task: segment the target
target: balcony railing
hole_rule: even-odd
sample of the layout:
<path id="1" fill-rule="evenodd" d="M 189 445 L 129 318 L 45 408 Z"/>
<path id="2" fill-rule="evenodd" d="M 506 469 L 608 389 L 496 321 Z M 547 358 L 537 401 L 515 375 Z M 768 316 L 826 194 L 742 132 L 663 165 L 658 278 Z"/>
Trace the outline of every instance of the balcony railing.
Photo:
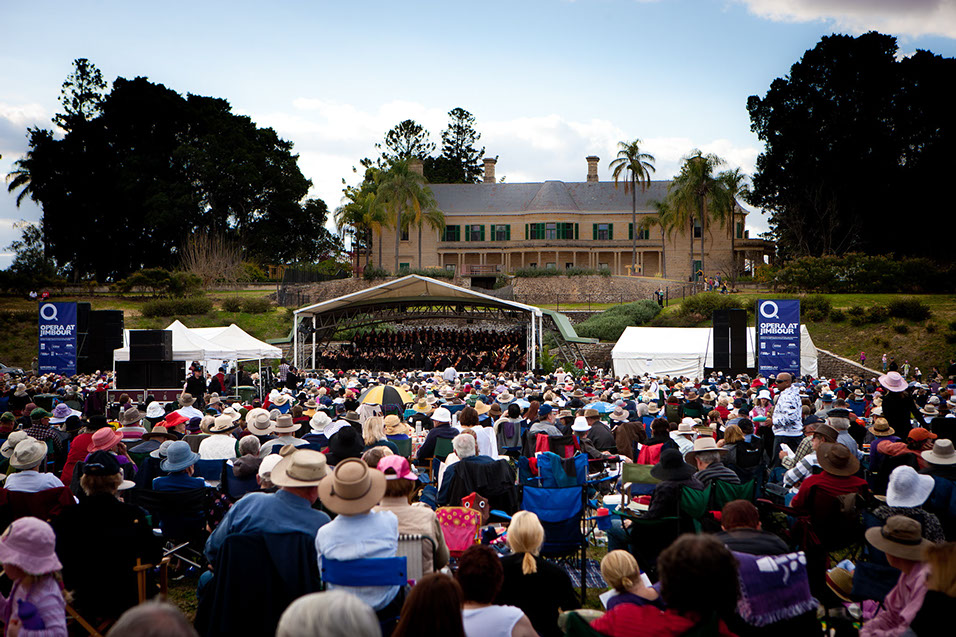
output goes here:
<path id="1" fill-rule="evenodd" d="M 463 267 L 462 276 L 492 276 L 496 275 L 502 271 L 502 265 L 491 264 L 479 265 L 465 264 Z"/>

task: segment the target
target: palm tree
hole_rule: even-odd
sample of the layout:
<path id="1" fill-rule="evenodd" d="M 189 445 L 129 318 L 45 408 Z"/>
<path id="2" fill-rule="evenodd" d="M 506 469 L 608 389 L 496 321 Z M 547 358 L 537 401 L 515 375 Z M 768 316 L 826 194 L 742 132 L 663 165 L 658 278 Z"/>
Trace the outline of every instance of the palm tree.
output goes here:
<path id="1" fill-rule="evenodd" d="M 395 274 L 399 269 L 399 253 L 401 232 L 413 223 L 419 223 L 419 265 L 421 265 L 421 228 L 423 224 L 423 211 L 425 220 L 432 219 L 428 224 L 439 223 L 432 210 L 441 214 L 440 211 L 435 210 L 435 201 L 430 189 L 425 184 L 424 177 L 410 169 L 406 160 L 400 160 L 395 162 L 382 177 L 378 187 L 378 195 L 383 203 L 394 215 L 393 224 L 396 232 L 395 245 Z M 411 216 L 403 222 L 403 212 L 407 208 Z M 444 218 L 442 214 L 439 225 L 444 226 Z"/>
<path id="2" fill-rule="evenodd" d="M 704 155 L 700 150 L 694 149 L 684 160 L 679 173 L 671 183 L 668 196 L 670 204 L 679 214 L 681 220 L 691 217 L 691 278 L 696 280 L 693 264 L 693 219 L 699 220 L 701 226 L 700 249 L 701 271 L 705 271 L 704 242 L 704 235 L 707 229 L 706 218 L 709 209 L 713 210 L 720 186 L 714 174 L 715 169 L 724 164 L 724 160 L 713 154 Z"/>
<path id="3" fill-rule="evenodd" d="M 645 217 L 640 224 L 641 228 L 648 230 L 652 227 L 656 226 L 660 228 L 662 247 L 660 269 L 662 278 L 666 278 L 666 251 L 665 232 L 668 236 L 674 231 L 674 215 L 668 203 L 665 201 L 652 200 L 651 203 L 655 210 L 653 214 Z"/>
<path id="4" fill-rule="evenodd" d="M 413 216 L 407 216 L 406 220 L 407 227 L 416 226 L 418 230 L 418 267 L 422 269 L 422 230 L 425 223 L 434 230 L 443 231 L 445 226 L 445 217 L 442 211 L 438 209 L 430 190 L 426 186 L 425 191 L 425 197 L 419 200 L 419 204 L 418 213 Z"/>
<path id="5" fill-rule="evenodd" d="M 609 166 L 612 170 L 616 188 L 621 177 L 627 174 L 627 179 L 624 183 L 626 193 L 630 190 L 632 197 L 632 273 L 636 271 L 636 239 L 637 233 L 636 210 L 636 190 L 639 185 L 642 192 L 646 191 L 650 178 L 650 174 L 656 170 L 653 164 L 655 158 L 651 155 L 640 151 L 641 139 L 636 139 L 630 142 L 619 142 L 618 156 L 610 162 Z"/>
<path id="6" fill-rule="evenodd" d="M 23 157 L 14 162 L 14 168 L 5 176 L 8 183 L 8 192 L 14 192 L 17 188 L 21 189 L 16 198 L 16 204 L 18 208 L 28 196 L 33 202 L 38 202 L 36 190 L 36 185 L 33 180 L 33 169 L 35 161 L 34 150 L 40 145 L 54 142 L 53 133 L 49 131 L 35 127 L 28 130 L 30 138 L 29 149 Z"/>
<path id="7" fill-rule="evenodd" d="M 734 272 L 730 275 L 735 277 L 737 261 L 735 249 L 736 227 L 736 211 L 739 207 L 738 199 L 747 200 L 751 192 L 748 182 L 748 175 L 737 168 L 721 172 L 718 176 L 717 204 L 714 211 L 714 217 L 724 225 L 729 226 L 731 242 L 731 268 Z"/>

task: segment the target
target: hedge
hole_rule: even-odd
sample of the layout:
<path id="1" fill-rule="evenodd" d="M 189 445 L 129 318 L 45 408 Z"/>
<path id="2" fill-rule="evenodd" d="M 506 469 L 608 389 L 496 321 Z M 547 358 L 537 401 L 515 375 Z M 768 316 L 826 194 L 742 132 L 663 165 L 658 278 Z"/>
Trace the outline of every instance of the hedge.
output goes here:
<path id="1" fill-rule="evenodd" d="M 646 324 L 656 317 L 660 311 L 660 307 L 655 301 L 647 300 L 642 300 L 636 302 L 615 306 L 590 318 L 574 327 L 578 335 L 587 338 L 597 338 L 603 341 L 617 341 L 628 326 Z"/>
<path id="2" fill-rule="evenodd" d="M 923 321 L 928 319 L 932 316 L 932 312 L 929 306 L 918 299 L 912 298 L 900 298 L 890 302 L 887 308 L 890 316 L 897 318 L 907 319 L 915 321 Z"/>
<path id="3" fill-rule="evenodd" d="M 553 268 L 535 268 L 527 267 L 515 270 L 512 276 L 523 278 L 535 278 L 565 276 L 569 277 L 578 276 L 600 276 L 611 277 L 611 271 L 607 268 L 596 269 L 588 268 L 575 267 L 563 269 Z"/>
<path id="4" fill-rule="evenodd" d="M 840 256 L 806 257 L 791 261 L 772 273 L 772 282 L 784 290 L 829 293 L 883 293 L 904 292 L 909 293 L 930 292 L 935 293 L 950 292 L 956 289 L 956 264 L 939 265 L 926 258 L 914 258 L 898 259 L 890 257 L 851 253 Z"/>
<path id="5" fill-rule="evenodd" d="M 142 305 L 141 313 L 145 317 L 173 317 L 177 316 L 207 314 L 213 309 L 212 301 L 202 295 L 177 299 L 157 299 L 148 301 Z"/>

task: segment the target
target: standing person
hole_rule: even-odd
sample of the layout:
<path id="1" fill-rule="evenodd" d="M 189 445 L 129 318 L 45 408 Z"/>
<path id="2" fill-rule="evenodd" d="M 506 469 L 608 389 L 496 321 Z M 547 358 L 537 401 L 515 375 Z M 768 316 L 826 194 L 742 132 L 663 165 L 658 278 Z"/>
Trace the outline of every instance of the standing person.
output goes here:
<path id="1" fill-rule="evenodd" d="M 886 353 L 883 353 L 881 360 L 882 367 L 882 371 L 884 374 L 887 372 L 888 364 L 888 358 Z"/>
<path id="2" fill-rule="evenodd" d="M 197 366 L 192 369 L 192 375 L 186 381 L 184 388 L 184 394 L 188 394 L 194 398 L 199 403 L 196 407 L 202 407 L 203 398 L 207 391 L 207 386 L 202 367 Z"/>
<path id="3" fill-rule="evenodd" d="M 773 410 L 772 416 L 773 448 L 771 457 L 776 464 L 780 461 L 778 457 L 781 444 L 788 444 L 791 450 L 795 450 L 803 438 L 802 401 L 800 397 L 798 388 L 794 385 L 792 375 L 786 372 L 781 372 L 776 379 L 776 385 L 779 395 L 776 405 Z"/>
<path id="4" fill-rule="evenodd" d="M 861 351 L 860 354 L 860 363 L 861 365 L 865 365 L 866 359 L 866 355 L 865 351 Z"/>
<path id="5" fill-rule="evenodd" d="M 282 358 L 278 367 L 278 372 L 277 376 L 279 381 L 279 386 L 284 387 L 287 379 L 290 368 L 285 358 Z"/>
<path id="6" fill-rule="evenodd" d="M 3 566 L 3 572 L 13 583 L 9 597 L 0 596 L 0 619 L 5 625 L 4 635 L 47 635 L 58 637 L 67 635 L 65 603 L 60 573 L 62 566 L 55 552 L 56 537 L 51 525 L 35 517 L 24 517 L 14 521 L 0 538 L 0 562 Z"/>
<path id="7" fill-rule="evenodd" d="M 907 390 L 907 384 L 903 376 L 897 372 L 893 371 L 879 377 L 878 382 L 886 391 L 882 401 L 883 416 L 901 439 L 906 439 L 912 426 L 910 416 L 921 426 L 926 426 L 922 415 L 913 397 Z"/>

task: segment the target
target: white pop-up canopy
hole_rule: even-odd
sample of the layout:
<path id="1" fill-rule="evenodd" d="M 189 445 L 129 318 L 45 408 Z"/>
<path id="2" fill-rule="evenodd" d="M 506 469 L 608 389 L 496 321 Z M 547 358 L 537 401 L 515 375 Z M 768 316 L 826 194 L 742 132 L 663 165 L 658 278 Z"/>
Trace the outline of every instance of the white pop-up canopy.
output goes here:
<path id="1" fill-rule="evenodd" d="M 612 355 L 614 374 L 620 376 L 627 374 L 633 376 L 647 373 L 694 378 L 703 378 L 705 367 L 712 367 L 713 357 L 712 328 L 628 327 L 613 348 Z M 805 325 L 801 325 L 801 375 L 817 376 L 817 351 Z M 747 365 L 754 365 L 755 328 L 751 327 L 747 331 Z"/>
<path id="2" fill-rule="evenodd" d="M 279 358 L 283 355 L 281 349 L 255 338 L 234 324 L 231 324 L 227 327 L 189 328 L 191 332 L 220 346 L 230 349 L 236 353 L 235 359 L 248 360 Z"/>
<path id="3" fill-rule="evenodd" d="M 172 360 L 177 361 L 187 361 L 216 359 L 223 360 L 234 360 L 238 358 L 236 350 L 211 341 L 195 333 L 179 321 L 176 320 L 164 329 L 172 331 Z M 130 361 L 129 335 L 130 330 L 124 330 L 124 347 L 114 350 L 114 361 Z"/>

